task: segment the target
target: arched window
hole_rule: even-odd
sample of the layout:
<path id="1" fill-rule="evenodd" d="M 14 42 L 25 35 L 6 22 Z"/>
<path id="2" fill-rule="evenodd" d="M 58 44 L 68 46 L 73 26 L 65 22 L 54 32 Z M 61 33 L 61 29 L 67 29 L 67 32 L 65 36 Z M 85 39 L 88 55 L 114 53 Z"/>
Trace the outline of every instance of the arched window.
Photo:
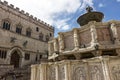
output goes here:
<path id="1" fill-rule="evenodd" d="M 26 36 L 31 37 L 31 31 L 33 31 L 29 28 L 27 28 L 26 31 Z"/>
<path id="2" fill-rule="evenodd" d="M 49 37 L 52 37 L 52 33 L 48 34 L 51 36 Z"/>
<path id="3" fill-rule="evenodd" d="M 22 25 L 20 24 L 19 23 L 16 27 L 16 33 L 21 34 L 22 30 Z"/>
<path id="4" fill-rule="evenodd" d="M 44 36 L 42 32 L 39 34 L 39 40 L 43 40 L 43 36 Z"/>
<path id="5" fill-rule="evenodd" d="M 39 32 L 39 28 L 37 27 L 36 26 L 36 31 Z"/>
<path id="6" fill-rule="evenodd" d="M 4 20 L 3 23 L 3 29 L 10 30 L 10 25 L 11 25 L 9 21 L 8 20 Z"/>

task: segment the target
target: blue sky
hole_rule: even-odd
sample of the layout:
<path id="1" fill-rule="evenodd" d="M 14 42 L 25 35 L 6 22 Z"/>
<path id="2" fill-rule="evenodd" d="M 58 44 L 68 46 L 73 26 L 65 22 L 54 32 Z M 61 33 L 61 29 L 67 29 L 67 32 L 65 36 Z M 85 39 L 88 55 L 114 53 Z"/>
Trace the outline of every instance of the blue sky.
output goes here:
<path id="1" fill-rule="evenodd" d="M 95 9 L 93 10 L 99 11 L 104 13 L 105 17 L 103 21 L 106 21 L 104 22 L 111 20 L 120 20 L 120 0 L 28 0 L 30 1 L 26 0 L 7 0 L 9 4 L 14 4 L 15 7 L 19 7 L 21 10 L 25 10 L 25 12 L 28 12 L 38 18 L 44 21 L 45 22 L 46 22 L 54 27 L 55 27 L 55 35 L 56 37 L 58 32 L 63 32 L 71 30 L 71 29 L 76 27 L 80 27 L 77 23 L 76 21 L 79 16 L 85 13 L 85 9 L 88 5 L 93 7 Z"/>

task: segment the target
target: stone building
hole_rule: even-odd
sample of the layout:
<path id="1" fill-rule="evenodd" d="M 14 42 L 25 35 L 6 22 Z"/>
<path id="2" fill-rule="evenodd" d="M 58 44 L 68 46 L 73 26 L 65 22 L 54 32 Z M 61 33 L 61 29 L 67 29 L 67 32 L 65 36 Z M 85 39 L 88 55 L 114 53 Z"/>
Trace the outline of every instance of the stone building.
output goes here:
<path id="1" fill-rule="evenodd" d="M 87 12 L 79 17 L 77 21 L 79 23 L 81 27 L 79 28 L 74 28 L 73 30 L 66 32 L 60 32 L 58 33 L 58 37 L 53 39 L 54 40 L 49 41 L 48 45 L 50 46 L 48 48 L 49 52 L 49 58 L 48 56 L 49 62 L 39 64 L 31 66 L 31 80 L 120 80 L 120 21 L 116 21 L 114 20 L 106 22 L 102 22 L 102 20 L 104 16 L 104 14 L 100 12 L 92 11 L 92 9 L 93 8 L 89 7 L 85 9 L 87 10 Z"/>
<path id="2" fill-rule="evenodd" d="M 11 4 L 9 6 L 8 2 L 5 1 L 3 2 L 0 0 L 0 64 L 7 64 L 14 65 L 14 67 L 22 67 L 22 66 L 30 64 L 35 62 L 36 61 L 40 60 L 41 58 L 45 58 L 47 54 L 48 42 L 50 40 L 54 37 L 54 28 L 48 24 L 35 17 L 34 17 L 28 13 L 21 10 L 17 7 L 13 7 L 15 6 Z"/>

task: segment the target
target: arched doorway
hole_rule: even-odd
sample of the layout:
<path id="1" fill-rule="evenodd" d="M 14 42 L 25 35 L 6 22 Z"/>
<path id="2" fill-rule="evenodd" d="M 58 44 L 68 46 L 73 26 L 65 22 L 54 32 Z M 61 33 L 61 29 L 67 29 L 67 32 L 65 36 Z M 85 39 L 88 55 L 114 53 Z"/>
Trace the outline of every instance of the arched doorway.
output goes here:
<path id="1" fill-rule="evenodd" d="M 18 68 L 20 63 L 20 56 L 17 51 L 14 51 L 11 55 L 11 59 L 10 64 L 15 66 L 14 67 L 14 68 Z"/>

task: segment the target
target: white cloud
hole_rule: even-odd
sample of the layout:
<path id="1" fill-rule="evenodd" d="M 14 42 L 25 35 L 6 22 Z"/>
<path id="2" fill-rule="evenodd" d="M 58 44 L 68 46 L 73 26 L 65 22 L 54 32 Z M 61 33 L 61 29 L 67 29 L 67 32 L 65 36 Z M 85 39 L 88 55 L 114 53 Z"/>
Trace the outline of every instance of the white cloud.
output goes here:
<path id="1" fill-rule="evenodd" d="M 66 30 L 70 28 L 69 24 L 68 23 L 68 22 L 70 19 L 69 15 L 72 14 L 74 14 L 78 9 L 79 11 L 82 10 L 88 5 L 92 6 L 93 4 L 92 0 L 28 0 L 30 1 L 26 0 L 6 0 L 10 3 L 13 4 L 17 7 L 19 7 L 19 8 L 24 10 L 44 21 L 50 24 L 55 26 L 57 29 L 61 29 Z M 65 15 L 65 17 L 62 16 Z"/>
<path id="2" fill-rule="evenodd" d="M 104 4 L 101 3 L 97 6 L 100 7 L 104 7 Z"/>
<path id="3" fill-rule="evenodd" d="M 66 30 L 70 29 L 69 25 L 64 25 L 62 28 L 62 30 Z"/>
<path id="4" fill-rule="evenodd" d="M 117 0 L 117 2 L 120 2 L 120 0 Z"/>

